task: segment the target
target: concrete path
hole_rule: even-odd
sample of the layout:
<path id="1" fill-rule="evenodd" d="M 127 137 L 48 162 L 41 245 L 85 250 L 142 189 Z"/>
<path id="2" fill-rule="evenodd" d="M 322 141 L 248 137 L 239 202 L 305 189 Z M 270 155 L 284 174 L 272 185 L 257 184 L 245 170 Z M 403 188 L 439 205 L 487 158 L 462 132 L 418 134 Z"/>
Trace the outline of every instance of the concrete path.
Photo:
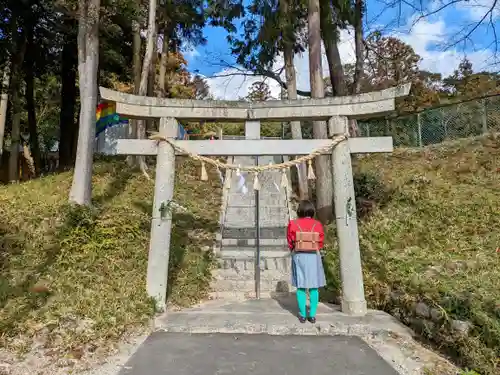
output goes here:
<path id="1" fill-rule="evenodd" d="M 382 332 L 394 332 L 400 336 L 412 337 L 411 331 L 390 315 L 380 311 L 371 310 L 365 317 L 356 317 L 348 316 L 341 312 L 339 306 L 320 303 L 318 307 L 316 324 L 307 323 L 303 324 L 298 321 L 296 300 L 294 294 L 287 297 L 281 297 L 274 299 L 247 300 L 240 302 L 216 302 L 176 312 L 170 312 L 157 319 L 155 326 L 160 330 L 171 332 L 194 333 L 263 333 L 275 335 L 359 335 L 378 334 Z"/>
<path id="2" fill-rule="evenodd" d="M 342 336 L 329 337 L 297 336 L 274 336 L 263 334 L 254 335 L 210 334 L 191 335 L 178 333 L 156 332 L 149 337 L 121 371 L 119 375 L 200 375 L 225 374 L 244 375 L 248 374 L 263 375 L 304 375 L 308 374 L 321 375 L 398 375 L 378 354 L 359 338 Z"/>
<path id="3" fill-rule="evenodd" d="M 302 324 L 297 321 L 295 299 L 293 295 L 286 298 L 239 301 L 210 301 L 196 307 L 180 311 L 170 311 L 156 320 L 154 332 L 136 346 L 122 349 L 122 353 L 99 369 L 95 369 L 85 375 L 209 375 L 213 374 L 300 375 L 312 374 L 363 375 L 423 375 L 429 372 L 444 375 L 456 375 L 456 368 L 443 358 L 419 345 L 413 338 L 413 333 L 391 316 L 382 312 L 371 310 L 365 317 L 351 317 L 342 313 L 337 305 L 320 304 L 318 309 L 317 324 L 306 323 Z"/>

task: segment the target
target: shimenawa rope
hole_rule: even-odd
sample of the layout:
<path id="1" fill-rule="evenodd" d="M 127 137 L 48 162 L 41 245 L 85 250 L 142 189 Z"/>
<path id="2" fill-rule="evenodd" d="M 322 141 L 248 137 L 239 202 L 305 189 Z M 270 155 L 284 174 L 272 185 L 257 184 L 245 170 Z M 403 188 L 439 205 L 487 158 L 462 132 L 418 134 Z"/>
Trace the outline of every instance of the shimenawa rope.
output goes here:
<path id="1" fill-rule="evenodd" d="M 192 153 L 184 149 L 177 145 L 174 139 L 167 138 L 156 132 L 148 138 L 160 142 L 164 141 L 168 143 L 178 152 L 186 155 L 194 160 L 201 162 L 201 180 L 204 181 L 208 180 L 208 175 L 206 170 L 205 163 L 209 164 L 220 170 L 236 170 L 238 176 L 241 171 L 252 173 L 254 174 L 253 190 L 260 190 L 260 182 L 258 178 L 258 174 L 265 171 L 274 170 L 280 170 L 282 174 L 280 186 L 284 187 L 288 187 L 288 181 L 285 170 L 308 161 L 308 172 L 307 176 L 309 180 L 314 180 L 315 176 L 311 161 L 318 156 L 329 152 L 340 143 L 348 139 L 348 134 L 338 135 L 333 137 L 331 142 L 321 147 L 314 149 L 311 153 L 289 161 L 277 164 L 273 164 L 254 166 L 243 166 L 221 162 L 219 160 Z M 226 190 L 230 188 L 231 179 L 228 179 L 226 186 Z"/>
<path id="2" fill-rule="evenodd" d="M 231 170 L 238 170 L 253 173 L 258 173 L 270 170 L 280 170 L 287 169 L 292 167 L 312 160 L 319 155 L 327 153 L 343 141 L 348 139 L 347 135 L 338 135 L 333 138 L 331 142 L 321 147 L 314 149 L 311 153 L 289 161 L 277 164 L 273 164 L 256 166 L 243 166 L 226 163 L 200 155 L 192 153 L 178 146 L 173 139 L 166 138 L 158 133 L 150 135 L 149 139 L 160 141 L 164 141 L 170 144 L 174 149 L 180 153 L 185 154 L 189 157 L 202 163 L 206 163 L 220 169 Z"/>

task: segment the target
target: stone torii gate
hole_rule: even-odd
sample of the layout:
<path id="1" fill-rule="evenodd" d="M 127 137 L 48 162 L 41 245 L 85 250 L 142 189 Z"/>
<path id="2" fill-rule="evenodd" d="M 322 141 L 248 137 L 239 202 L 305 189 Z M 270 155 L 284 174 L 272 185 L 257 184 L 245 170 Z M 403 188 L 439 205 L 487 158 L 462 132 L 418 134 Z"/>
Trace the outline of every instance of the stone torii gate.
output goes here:
<path id="1" fill-rule="evenodd" d="M 133 118 L 160 118 L 159 135 L 174 143 L 177 147 L 193 154 L 212 156 L 307 155 L 313 150 L 322 147 L 333 141 L 325 139 L 301 140 L 260 140 L 260 121 L 327 120 L 331 138 L 348 132 L 348 118 L 359 118 L 378 113 L 389 112 L 395 110 L 395 98 L 409 95 L 410 84 L 381 91 L 351 96 L 326 98 L 322 99 L 270 101 L 256 103 L 233 101 L 215 101 L 168 99 L 136 96 L 100 87 L 101 99 L 116 103 L 116 113 Z M 350 315 L 365 315 L 367 310 L 364 289 L 359 243 L 351 158 L 351 153 L 393 152 L 392 137 L 357 137 L 342 142 L 331 150 L 334 181 L 334 200 L 343 294 L 342 311 Z M 175 154 L 182 154 L 166 141 L 127 139 L 117 141 L 114 147 L 115 154 L 138 155 L 156 155 L 157 159 L 147 277 L 147 291 L 156 301 L 159 310 L 165 309 L 168 273 L 169 251 L 171 232 L 171 211 L 163 209 L 174 199 Z M 188 141 L 175 139 L 178 130 L 177 119 L 196 121 L 201 120 L 237 121 L 245 123 L 246 140 Z"/>

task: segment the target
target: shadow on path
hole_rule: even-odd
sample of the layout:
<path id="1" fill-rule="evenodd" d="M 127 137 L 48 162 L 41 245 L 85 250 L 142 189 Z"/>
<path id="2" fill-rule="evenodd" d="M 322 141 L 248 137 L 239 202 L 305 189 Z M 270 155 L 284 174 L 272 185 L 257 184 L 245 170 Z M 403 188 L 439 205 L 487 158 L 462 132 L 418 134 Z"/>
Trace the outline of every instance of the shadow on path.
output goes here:
<path id="1" fill-rule="evenodd" d="M 292 315 L 297 316 L 298 314 L 298 307 L 296 299 L 296 294 L 297 293 L 293 292 L 288 295 L 289 296 L 275 295 L 271 297 L 279 304 L 282 309 L 287 311 L 291 313 Z"/>

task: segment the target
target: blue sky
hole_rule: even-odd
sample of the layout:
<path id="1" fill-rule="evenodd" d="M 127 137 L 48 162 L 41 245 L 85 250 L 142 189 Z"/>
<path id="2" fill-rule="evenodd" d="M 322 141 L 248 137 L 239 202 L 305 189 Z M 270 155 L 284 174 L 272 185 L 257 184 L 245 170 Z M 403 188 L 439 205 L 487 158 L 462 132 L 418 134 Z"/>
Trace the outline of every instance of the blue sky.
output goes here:
<path id="1" fill-rule="evenodd" d="M 409 0 L 402 8 L 386 6 L 393 1 L 383 0 L 367 0 L 367 9 L 365 20 L 367 32 L 379 29 L 385 34 L 397 36 L 412 46 L 422 59 L 421 68 L 449 75 L 466 54 L 476 69 L 498 70 L 498 64 L 495 68 L 491 63 L 499 61 L 494 59 L 495 48 L 500 49 L 500 45 L 494 42 L 494 28 L 500 38 L 500 3 L 488 16 L 480 26 L 474 28 L 492 6 L 494 0 L 472 0 L 459 2 L 440 10 L 444 5 L 453 0 L 440 1 L 428 0 Z M 230 56 L 227 40 L 227 32 L 221 28 L 206 27 L 204 32 L 208 41 L 206 45 L 185 53 L 190 71 L 196 71 L 209 78 L 209 83 L 217 97 L 233 98 L 237 90 L 241 91 L 238 95 L 245 95 L 245 90 L 250 86 L 252 79 L 243 77 L 230 79 L 237 82 L 228 82 L 228 78 L 212 78 L 226 68 L 220 63 L 220 59 L 233 63 L 235 59 Z M 346 30 L 341 36 L 341 56 L 344 62 L 350 62 L 353 58 L 353 35 Z M 298 74 L 299 88 L 308 88 L 307 56 L 296 56 L 296 69 Z M 412 2 L 419 7 L 424 4 L 426 14 L 436 12 L 421 18 L 415 7 L 408 5 Z M 456 42 L 468 34 L 466 41 Z M 215 86 L 225 86 L 224 92 Z"/>

